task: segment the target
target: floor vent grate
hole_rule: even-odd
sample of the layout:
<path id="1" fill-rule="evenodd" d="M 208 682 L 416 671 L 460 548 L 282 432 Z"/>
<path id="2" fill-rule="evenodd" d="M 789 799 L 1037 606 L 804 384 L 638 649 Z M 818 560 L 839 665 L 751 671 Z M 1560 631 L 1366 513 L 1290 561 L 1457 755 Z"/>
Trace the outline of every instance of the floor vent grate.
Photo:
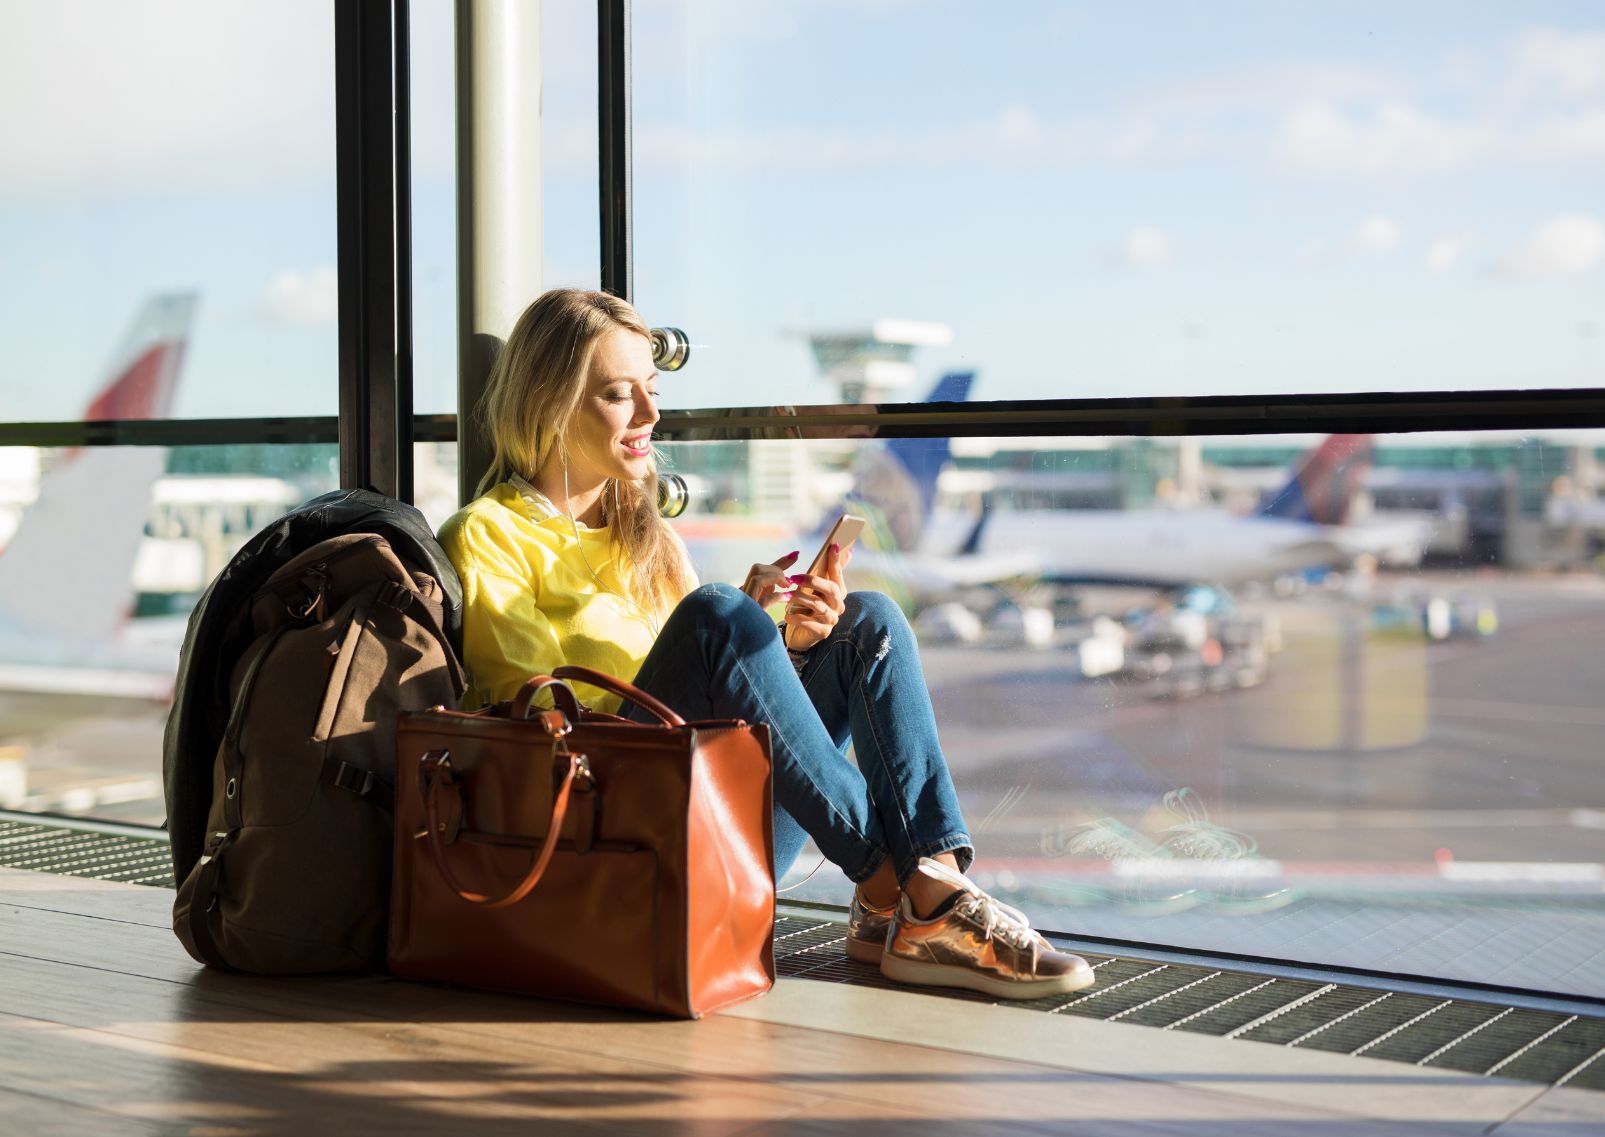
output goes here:
<path id="1" fill-rule="evenodd" d="M 170 888 L 174 887 L 171 857 L 165 833 L 149 837 L 0 818 L 0 867 L 28 870 Z"/>
<path id="2" fill-rule="evenodd" d="M 1585 1016 L 1294 978 L 1270 977 L 1253 972 L 1081 952 L 1096 968 L 1099 984 L 1073 996 L 1004 1004 L 1012 1007 L 1354 1055 L 1585 1089 L 1605 1090 L 1605 1017 Z M 844 926 L 784 914 L 776 919 L 776 961 L 779 974 L 865 986 L 895 987 L 874 968 L 853 961 L 844 955 Z M 977 1001 L 997 1002 L 980 994 L 954 993 Z"/>
<path id="3" fill-rule="evenodd" d="M 1072 996 L 1006 1004 L 1011 1007 L 1396 1061 L 1577 1088 L 1605 1090 L 1605 1018 L 1262 974 L 1254 972 L 1082 952 L 1097 969 L 1099 984 Z M 171 888 L 173 884 L 167 837 L 59 822 L 36 822 L 11 813 L 0 819 L 0 866 Z M 904 989 L 844 955 L 844 925 L 785 913 L 776 919 L 775 951 L 778 974 L 869 987 Z M 932 992 L 976 1002 L 997 1002 L 976 992 Z"/>

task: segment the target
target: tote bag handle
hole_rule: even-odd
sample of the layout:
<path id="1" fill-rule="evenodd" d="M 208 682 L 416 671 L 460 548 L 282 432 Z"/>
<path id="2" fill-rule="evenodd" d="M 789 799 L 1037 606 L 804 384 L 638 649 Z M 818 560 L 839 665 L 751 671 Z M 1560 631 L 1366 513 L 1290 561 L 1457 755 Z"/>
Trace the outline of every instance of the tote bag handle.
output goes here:
<path id="1" fill-rule="evenodd" d="M 543 691 L 550 689 L 553 694 L 554 708 L 562 712 L 569 724 L 578 723 L 581 717 L 581 709 L 573 690 L 567 683 L 548 675 L 535 675 L 528 680 L 515 696 L 507 712 L 509 718 L 521 721 L 527 719 L 534 708 L 534 699 Z"/>
<path id="2" fill-rule="evenodd" d="M 684 719 L 663 703 L 631 684 L 593 669 L 576 665 L 567 665 L 556 669 L 553 674 L 557 679 L 579 681 L 609 691 L 638 706 L 656 717 L 666 726 L 677 727 L 686 725 Z"/>
<path id="3" fill-rule="evenodd" d="M 599 671 L 577 665 L 565 665 L 554 670 L 552 675 L 536 675 L 529 679 L 516 695 L 506 713 L 511 719 L 522 720 L 529 718 L 535 697 L 544 690 L 552 689 L 555 707 L 565 715 L 570 723 L 578 723 L 584 717 L 579 703 L 565 680 L 582 682 L 609 691 L 641 707 L 665 725 L 673 727 L 685 726 L 685 720 L 666 705 L 633 685 Z"/>
<path id="4" fill-rule="evenodd" d="M 561 751 L 554 756 L 568 763 L 555 794 L 550 824 L 540 852 L 531 868 L 509 892 L 497 897 L 472 891 L 461 884 L 448 864 L 445 848 L 445 825 L 441 819 L 440 798 L 458 785 L 447 750 L 428 751 L 420 760 L 419 772 L 426 813 L 426 834 L 432 858 L 445 883 L 463 900 L 487 909 L 506 908 L 524 899 L 540 881 L 554 852 L 566 815 L 571 791 L 577 777 L 592 778 L 584 754 Z"/>

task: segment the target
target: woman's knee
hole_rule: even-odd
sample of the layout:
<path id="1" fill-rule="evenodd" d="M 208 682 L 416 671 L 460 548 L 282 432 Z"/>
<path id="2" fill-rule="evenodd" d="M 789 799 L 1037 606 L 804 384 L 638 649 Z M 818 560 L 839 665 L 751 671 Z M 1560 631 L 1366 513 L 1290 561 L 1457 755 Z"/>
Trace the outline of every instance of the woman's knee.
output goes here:
<path id="1" fill-rule="evenodd" d="M 760 646 L 769 640 L 779 640 L 776 627 L 762 608 L 738 588 L 721 581 L 698 586 L 682 600 L 671 617 L 671 621 L 693 621 L 698 627 L 718 629 L 729 638 L 734 646 L 745 647 Z"/>
<path id="2" fill-rule="evenodd" d="M 900 607 L 886 594 L 876 591 L 855 591 L 847 594 L 840 623 L 851 634 L 869 636 L 878 642 L 885 640 L 890 643 L 905 638 L 912 639 L 912 632 Z"/>

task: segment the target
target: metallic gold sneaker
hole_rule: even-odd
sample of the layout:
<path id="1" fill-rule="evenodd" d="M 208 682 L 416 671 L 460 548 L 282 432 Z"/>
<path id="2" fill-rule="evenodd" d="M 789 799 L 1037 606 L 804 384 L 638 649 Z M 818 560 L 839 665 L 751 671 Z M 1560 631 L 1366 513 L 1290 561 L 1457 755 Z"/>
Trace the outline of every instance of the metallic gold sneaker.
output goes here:
<path id="1" fill-rule="evenodd" d="M 862 963 L 880 964 L 889 928 L 897 909 L 896 902 L 883 908 L 874 907 L 862 898 L 860 891 L 855 888 L 850 908 L 845 950 L 848 957 Z"/>
<path id="2" fill-rule="evenodd" d="M 1094 970 L 1083 958 L 1058 951 L 1030 927 L 1024 914 L 991 898 L 968 879 L 929 857 L 921 859 L 918 871 L 961 890 L 945 911 L 928 920 L 918 919 L 906 892 L 899 902 L 881 960 L 882 974 L 903 983 L 971 989 L 1004 999 L 1030 999 L 1072 992 L 1094 984 Z"/>

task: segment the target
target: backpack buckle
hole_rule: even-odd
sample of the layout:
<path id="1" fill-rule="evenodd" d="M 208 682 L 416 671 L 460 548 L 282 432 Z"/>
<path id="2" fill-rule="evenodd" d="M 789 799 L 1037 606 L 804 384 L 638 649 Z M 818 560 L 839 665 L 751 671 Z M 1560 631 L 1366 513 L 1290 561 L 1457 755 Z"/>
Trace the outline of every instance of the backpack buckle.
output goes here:
<path id="1" fill-rule="evenodd" d="M 371 791 L 374 781 L 372 772 L 345 762 L 339 762 L 332 778 L 332 784 L 339 788 L 346 790 L 360 797 L 365 796 Z"/>
<path id="2" fill-rule="evenodd" d="M 324 601 L 329 579 L 325 563 L 304 570 L 296 582 L 305 592 L 305 597 L 299 605 L 292 603 L 286 598 L 286 606 L 293 618 L 300 619 L 312 618 L 314 622 L 320 622 L 324 617 Z"/>
<path id="3" fill-rule="evenodd" d="M 325 759 L 320 774 L 319 781 L 343 790 L 388 812 L 393 808 L 394 791 L 392 785 L 371 770 L 330 757 Z"/>
<path id="4" fill-rule="evenodd" d="M 377 604 L 390 608 L 398 612 L 406 612 L 414 600 L 414 593 L 398 582 L 392 580 L 384 583 L 376 594 L 375 600 Z"/>
<path id="5" fill-rule="evenodd" d="M 219 856 L 232 842 L 234 835 L 232 831 L 213 831 L 208 837 L 203 848 L 202 863 L 209 861 Z"/>

